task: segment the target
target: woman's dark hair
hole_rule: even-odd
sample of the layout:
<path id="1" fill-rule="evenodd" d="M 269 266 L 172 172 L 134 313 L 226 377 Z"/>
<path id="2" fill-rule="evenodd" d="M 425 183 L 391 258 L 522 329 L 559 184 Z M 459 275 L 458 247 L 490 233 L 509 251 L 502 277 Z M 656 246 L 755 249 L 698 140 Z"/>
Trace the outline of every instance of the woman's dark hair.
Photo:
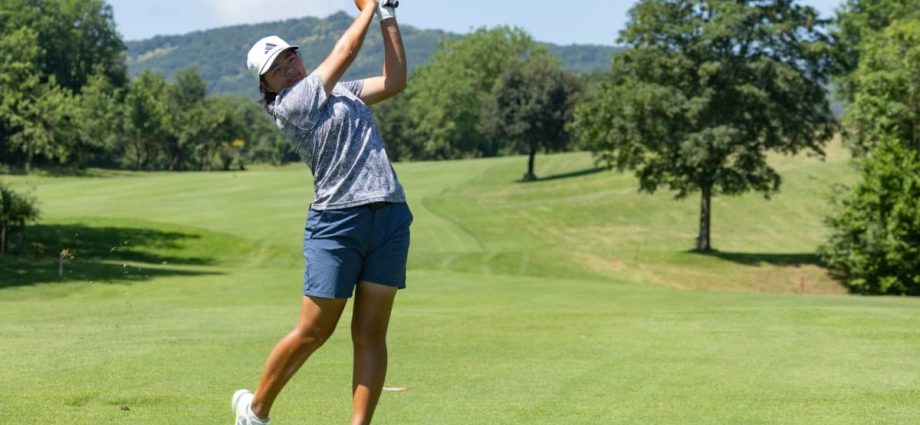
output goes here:
<path id="1" fill-rule="evenodd" d="M 264 78 L 260 76 L 260 86 L 259 84 L 260 98 L 259 103 L 267 112 L 272 113 L 271 106 L 274 102 L 276 97 L 277 97 L 277 93 L 275 93 L 268 91 L 264 88 Z"/>

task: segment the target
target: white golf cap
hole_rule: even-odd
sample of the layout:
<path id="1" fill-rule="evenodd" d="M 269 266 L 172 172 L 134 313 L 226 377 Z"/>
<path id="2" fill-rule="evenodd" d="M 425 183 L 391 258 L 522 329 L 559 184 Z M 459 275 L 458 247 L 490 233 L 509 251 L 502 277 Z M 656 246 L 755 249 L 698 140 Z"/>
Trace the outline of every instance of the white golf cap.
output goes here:
<path id="1" fill-rule="evenodd" d="M 299 46 L 289 44 L 278 36 L 272 35 L 261 39 L 252 46 L 248 53 L 247 64 L 250 71 L 257 79 L 266 72 L 278 55 L 285 50 L 292 48 L 299 48 Z"/>

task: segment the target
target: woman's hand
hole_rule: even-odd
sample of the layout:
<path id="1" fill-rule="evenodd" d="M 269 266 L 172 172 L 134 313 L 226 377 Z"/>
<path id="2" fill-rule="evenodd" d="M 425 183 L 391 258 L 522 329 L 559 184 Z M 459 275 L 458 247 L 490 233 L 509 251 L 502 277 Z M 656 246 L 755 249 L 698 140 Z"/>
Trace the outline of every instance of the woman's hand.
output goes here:
<path id="1" fill-rule="evenodd" d="M 355 0 L 355 4 L 359 10 L 363 11 L 364 9 L 369 7 L 373 8 L 377 6 L 377 1 L 375 0 Z"/>

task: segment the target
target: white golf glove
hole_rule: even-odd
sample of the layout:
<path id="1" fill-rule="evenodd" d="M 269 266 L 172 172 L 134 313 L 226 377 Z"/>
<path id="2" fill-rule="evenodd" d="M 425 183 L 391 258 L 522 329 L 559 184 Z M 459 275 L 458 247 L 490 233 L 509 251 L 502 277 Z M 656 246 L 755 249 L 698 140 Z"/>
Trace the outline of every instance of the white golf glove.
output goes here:
<path id="1" fill-rule="evenodd" d="M 376 12 L 377 16 L 380 21 L 395 18 L 395 9 L 399 4 L 399 0 L 378 0 L 377 2 L 378 4 Z"/>

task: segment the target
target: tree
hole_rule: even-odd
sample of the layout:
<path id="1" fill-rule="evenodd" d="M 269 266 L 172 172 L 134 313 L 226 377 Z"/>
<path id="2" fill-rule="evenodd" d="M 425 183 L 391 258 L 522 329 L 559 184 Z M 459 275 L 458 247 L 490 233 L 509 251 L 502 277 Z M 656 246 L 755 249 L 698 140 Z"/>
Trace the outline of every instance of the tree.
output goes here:
<path id="1" fill-rule="evenodd" d="M 242 152 L 246 144 L 244 140 L 240 139 L 236 139 L 230 142 L 222 142 L 218 147 L 218 152 L 217 156 L 220 161 L 223 171 L 229 171 L 233 163 L 236 162 L 240 170 L 245 170 L 245 165 L 243 161 Z"/>
<path id="2" fill-rule="evenodd" d="M 893 21 L 900 19 L 910 19 L 920 17 L 920 0 L 845 0 L 838 10 L 833 34 L 833 61 L 835 81 L 839 85 L 838 95 L 846 102 L 852 102 L 856 91 L 855 82 L 849 77 L 859 65 L 862 52 L 868 50 L 859 48 L 862 41 L 885 30 Z M 862 149 L 856 149 L 858 154 Z"/>
<path id="3" fill-rule="evenodd" d="M 610 80 L 601 83 L 600 93 L 577 108 L 574 126 L 579 137 L 601 163 L 635 171 L 642 191 L 653 192 L 663 185 L 676 192 L 677 199 L 700 191 L 700 216 L 696 250 L 710 251 L 711 197 L 757 191 L 768 197 L 780 189 L 781 177 L 767 162 L 767 151 L 794 154 L 806 150 L 822 156 L 824 143 L 831 138 L 835 126 L 823 86 L 829 74 L 828 45 L 822 22 L 813 8 L 796 5 L 793 1 L 665 0 L 641 0 L 630 12 L 630 21 L 619 39 L 629 48 L 613 56 Z"/>
<path id="4" fill-rule="evenodd" d="M 64 163 L 75 157 L 80 158 L 81 138 L 78 119 L 80 104 L 77 97 L 93 73 L 102 73 L 111 84 L 120 85 L 126 80 L 123 54 L 124 46 L 115 30 L 111 7 L 100 0 L 0 0 L 0 117 L 0 150 L 3 154 L 3 162 L 29 170 L 34 162 L 58 161 Z"/>
<path id="5" fill-rule="evenodd" d="M 892 138 L 914 149 L 920 149 L 920 18 L 894 22 L 883 30 L 865 35 L 857 47 L 860 59 L 855 69 L 844 77 L 848 88 L 848 112 L 845 117 L 846 139 L 858 155 L 866 153 L 882 139 Z"/>
<path id="6" fill-rule="evenodd" d="M 77 119 L 77 127 L 79 134 L 77 144 L 74 149 L 73 162 L 77 167 L 85 167 L 89 165 L 106 166 L 113 166 L 118 165 L 116 158 L 121 157 L 124 151 L 122 136 L 124 129 L 124 115 L 122 111 L 124 103 L 124 90 L 113 85 L 103 73 L 100 72 L 91 76 L 78 98 Z"/>
<path id="7" fill-rule="evenodd" d="M 12 147 L 21 151 L 25 156 L 25 172 L 29 173 L 36 157 L 41 157 L 66 163 L 73 150 L 72 148 L 77 138 L 76 124 L 77 106 L 76 101 L 68 89 L 60 87 L 52 77 L 48 82 L 37 86 L 19 105 L 17 113 L 10 117 L 13 125 L 19 130 L 10 136 L 9 141 Z"/>
<path id="8" fill-rule="evenodd" d="M 850 190 L 839 195 L 837 212 L 826 221 L 832 232 L 828 241 L 820 250 L 823 261 L 842 278 L 845 284 L 854 292 L 864 294 L 897 295 L 920 295 L 920 155 L 916 149 L 907 148 L 896 139 L 886 138 L 858 161 L 862 180 Z"/>
<path id="9" fill-rule="evenodd" d="M 236 97 L 206 97 L 207 86 L 193 67 L 178 73 L 176 83 L 168 83 L 163 76 L 149 71 L 143 72 L 133 80 L 125 97 L 124 124 L 129 142 L 125 147 L 125 160 L 131 162 L 136 169 L 163 170 L 171 171 L 192 169 L 209 170 L 216 166 L 226 169 L 235 161 L 242 169 L 247 154 L 248 140 L 255 140 L 263 144 L 270 144 L 279 150 L 280 133 L 264 112 L 250 100 Z"/>
<path id="10" fill-rule="evenodd" d="M 168 84 L 162 76 L 145 70 L 132 81 L 125 99 L 125 124 L 127 134 L 131 141 L 126 147 L 125 165 L 133 164 L 135 169 L 139 170 L 156 168 L 159 154 L 174 130 L 168 105 L 167 92 Z"/>
<path id="11" fill-rule="evenodd" d="M 213 166 L 218 164 L 224 169 L 228 169 L 233 160 L 242 156 L 246 141 L 242 138 L 247 136 L 247 130 L 243 126 L 244 120 L 233 103 L 233 98 L 225 97 L 213 97 L 207 99 L 198 107 L 193 110 L 193 125 L 190 129 L 193 146 L 193 155 L 195 163 L 200 170 L 210 170 Z"/>
<path id="12" fill-rule="evenodd" d="M 260 105 L 247 98 L 235 96 L 221 96 L 217 98 L 233 111 L 233 115 L 240 120 L 239 125 L 243 132 L 237 136 L 247 142 L 241 154 L 247 163 L 262 162 L 278 165 L 284 162 L 285 153 L 289 151 L 289 145 L 277 127 L 272 118 Z"/>
<path id="13" fill-rule="evenodd" d="M 39 211 L 35 205 L 35 200 L 28 196 L 19 194 L 7 187 L 0 181 L 0 254 L 5 253 L 8 249 L 8 239 L 11 234 L 22 231 L 27 223 L 37 220 L 39 216 Z"/>
<path id="14" fill-rule="evenodd" d="M 402 128 L 410 130 L 401 136 L 411 147 L 403 151 L 412 159 L 442 159 L 468 157 L 495 156 L 499 148 L 496 141 L 487 139 L 483 132 L 481 110 L 488 101 L 495 82 L 514 59 L 525 57 L 535 47 L 532 39 L 523 30 L 500 27 L 491 30 L 480 29 L 462 39 L 446 39 L 427 64 L 415 70 L 404 95 L 406 104 L 404 116 L 408 124 Z M 383 134 L 385 140 L 395 140 L 388 134 Z"/>
<path id="15" fill-rule="evenodd" d="M 395 162 L 410 159 L 424 159 L 425 155 L 421 152 L 419 144 L 414 142 L 411 136 L 411 125 L 409 121 L 407 95 L 398 95 L 375 105 L 372 108 L 375 123 L 384 144 L 389 159 Z"/>
<path id="16" fill-rule="evenodd" d="M 540 147 L 549 152 L 566 150 L 570 138 L 566 126 L 573 116 L 576 95 L 579 90 L 579 82 L 576 76 L 562 69 L 557 59 L 542 51 L 530 56 L 524 61 L 514 61 L 510 67 L 505 70 L 493 87 L 491 101 L 486 110 L 483 117 L 487 134 L 491 133 L 493 138 L 507 140 L 509 151 L 529 153 L 528 168 L 523 178 L 526 181 L 536 180 L 534 169 L 535 156 Z"/>
<path id="17" fill-rule="evenodd" d="M 3 162 L 12 165 L 21 163 L 24 159 L 23 150 L 20 145 L 21 139 L 14 142 L 14 138 L 22 129 L 23 116 L 33 101 L 34 93 L 40 84 L 39 75 L 33 72 L 36 67 L 39 48 L 35 32 L 28 28 L 19 28 L 13 31 L 6 32 L 0 39 L 0 131 L 0 144 L 3 148 Z"/>
<path id="18" fill-rule="evenodd" d="M 864 294 L 920 295 L 920 111 L 920 18 L 907 18 L 893 21 L 884 29 L 864 32 L 854 49 L 858 56 L 854 69 L 843 77 L 848 85 L 848 110 L 845 119 L 847 139 L 858 155 L 856 159 L 862 178 L 855 186 L 837 195 L 837 212 L 826 220 L 832 234 L 821 250 L 822 259 L 838 274 L 852 291 Z M 848 16 L 855 21 L 866 17 Z"/>
<path id="19" fill-rule="evenodd" d="M 27 173 L 37 157 L 65 161 L 68 156 L 75 137 L 74 128 L 75 102 L 70 90 L 60 86 L 53 76 L 43 80 L 42 74 L 35 72 L 41 52 L 38 42 L 38 35 L 30 28 L 23 27 L 10 32 L 0 40 L 0 111 L 3 133 L 1 137 L 7 150 L 20 159 Z"/>
<path id="20" fill-rule="evenodd" d="M 15 31 L 20 28 L 30 28 L 41 42 L 42 48 L 38 55 L 36 67 L 31 72 L 42 76 L 42 82 L 52 75 L 61 86 L 73 92 L 79 92 L 93 74 L 101 69 L 109 82 L 121 87 L 126 81 L 126 68 L 124 60 L 125 46 L 116 29 L 111 6 L 102 0 L 0 0 L 0 35 L 5 37 L 8 31 Z"/>
<path id="21" fill-rule="evenodd" d="M 165 140 L 165 153 L 169 159 L 168 170 L 173 171 L 185 168 L 194 143 L 198 126 L 196 121 L 198 117 L 197 109 L 201 108 L 207 94 L 207 86 L 195 67 L 184 69 L 177 74 L 175 83 L 168 86 L 168 98 L 169 110 L 174 131 Z"/>

